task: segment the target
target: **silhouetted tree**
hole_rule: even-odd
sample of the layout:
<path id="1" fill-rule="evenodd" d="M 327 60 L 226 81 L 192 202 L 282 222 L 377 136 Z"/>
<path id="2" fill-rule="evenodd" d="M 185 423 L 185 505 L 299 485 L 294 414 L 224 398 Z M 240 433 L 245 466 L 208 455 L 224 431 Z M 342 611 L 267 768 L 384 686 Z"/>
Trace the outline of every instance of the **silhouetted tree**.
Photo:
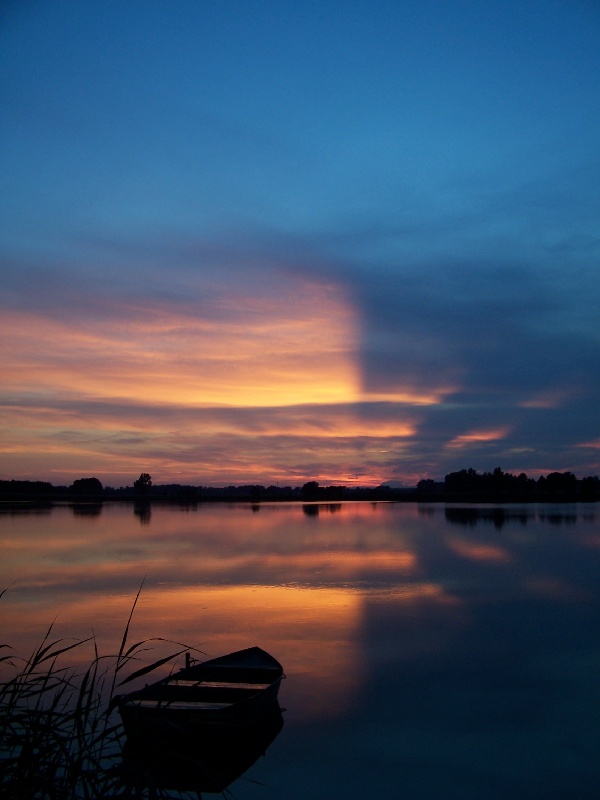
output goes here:
<path id="1" fill-rule="evenodd" d="M 134 482 L 134 488 L 137 494 L 143 496 L 147 495 L 152 484 L 152 480 L 151 476 L 147 473 L 141 473 L 139 478 Z"/>
<path id="2" fill-rule="evenodd" d="M 577 491 L 577 480 L 575 475 L 571 472 L 566 472 L 562 473 L 554 472 L 547 475 L 545 483 L 545 489 L 548 494 L 550 499 L 558 500 L 563 499 L 574 499 Z"/>
<path id="3" fill-rule="evenodd" d="M 319 493 L 319 485 L 317 481 L 309 481 L 302 486 L 302 495 L 304 499 L 316 499 Z"/>
<path id="4" fill-rule="evenodd" d="M 446 474 L 444 482 L 444 487 L 446 492 L 474 492 L 481 488 L 481 476 L 472 468 L 461 470 L 457 472 Z"/>
<path id="5" fill-rule="evenodd" d="M 600 499 L 600 480 L 597 476 L 593 477 L 589 476 L 582 479 L 581 482 L 581 500 L 593 500 Z"/>
<path id="6" fill-rule="evenodd" d="M 46 498 L 52 496 L 54 488 L 50 482 L 37 481 L 13 480 L 0 480 L 0 496 L 3 500 L 42 497 Z"/>
<path id="7" fill-rule="evenodd" d="M 514 479 L 513 488 L 516 499 L 530 499 L 533 495 L 535 488 L 535 480 L 529 478 L 523 471 Z"/>
<path id="8" fill-rule="evenodd" d="M 72 493 L 79 495 L 92 495 L 97 496 L 103 494 L 103 486 L 100 480 L 94 476 L 90 478 L 83 478 L 75 480 L 69 488 Z"/>
<path id="9" fill-rule="evenodd" d="M 436 482 L 432 479 L 421 479 L 417 484 L 417 496 L 422 499 L 426 500 L 434 497 L 436 493 Z"/>

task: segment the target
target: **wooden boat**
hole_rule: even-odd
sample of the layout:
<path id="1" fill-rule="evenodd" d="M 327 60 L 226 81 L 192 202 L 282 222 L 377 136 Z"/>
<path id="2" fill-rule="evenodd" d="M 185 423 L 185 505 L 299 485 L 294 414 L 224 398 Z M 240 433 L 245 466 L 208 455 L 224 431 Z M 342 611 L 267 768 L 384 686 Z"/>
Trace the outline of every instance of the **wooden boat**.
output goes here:
<path id="1" fill-rule="evenodd" d="M 239 736 L 240 732 L 258 722 L 269 710 L 278 709 L 278 693 L 284 670 L 275 658 L 259 647 L 253 647 L 183 668 L 166 678 L 144 688 L 116 698 L 116 704 L 120 712 L 128 742 L 134 747 L 164 747 L 179 748 L 193 741 L 195 748 L 210 737 L 211 745 Z"/>

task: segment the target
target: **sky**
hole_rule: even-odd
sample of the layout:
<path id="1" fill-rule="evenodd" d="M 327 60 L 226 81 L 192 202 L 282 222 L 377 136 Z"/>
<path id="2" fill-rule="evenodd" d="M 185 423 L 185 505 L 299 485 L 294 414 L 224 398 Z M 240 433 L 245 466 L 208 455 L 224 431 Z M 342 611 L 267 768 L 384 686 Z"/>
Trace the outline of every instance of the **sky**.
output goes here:
<path id="1" fill-rule="evenodd" d="M 411 484 L 464 468 L 540 474 L 571 470 L 579 477 L 600 474 L 600 6 L 595 0 L 303 1 L 6 0 L 0 14 L 0 478 L 40 479 L 60 485 L 91 475 L 110 486 L 131 485 L 143 470 L 157 483 L 299 485 L 309 480 L 347 485 Z"/>

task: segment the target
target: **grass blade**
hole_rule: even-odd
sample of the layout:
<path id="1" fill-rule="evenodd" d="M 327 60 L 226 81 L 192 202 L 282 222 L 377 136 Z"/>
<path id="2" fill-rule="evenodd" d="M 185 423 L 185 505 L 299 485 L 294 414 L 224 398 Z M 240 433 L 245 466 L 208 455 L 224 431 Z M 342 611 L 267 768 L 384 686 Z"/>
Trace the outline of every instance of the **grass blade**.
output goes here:
<path id="1" fill-rule="evenodd" d="M 117 685 L 122 686 L 152 671 L 179 656 L 188 649 L 188 648 L 158 660 L 152 664 L 146 666 L 136 671 L 128 676 Z"/>

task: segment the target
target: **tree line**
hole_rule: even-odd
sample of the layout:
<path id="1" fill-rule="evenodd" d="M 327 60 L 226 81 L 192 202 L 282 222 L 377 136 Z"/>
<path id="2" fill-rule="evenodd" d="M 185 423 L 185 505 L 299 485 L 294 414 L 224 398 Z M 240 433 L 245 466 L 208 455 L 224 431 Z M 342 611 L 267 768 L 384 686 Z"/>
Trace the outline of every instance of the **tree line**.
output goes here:
<path id="1" fill-rule="evenodd" d="M 515 476 L 498 467 L 491 472 L 479 473 L 471 467 L 447 474 L 443 482 L 423 478 L 414 488 L 397 488 L 384 484 L 377 487 L 365 487 L 337 485 L 322 486 L 316 481 L 309 481 L 300 487 L 251 484 L 236 486 L 213 487 L 176 484 L 154 484 L 149 473 L 142 473 L 132 486 L 118 488 L 104 487 L 97 477 L 76 479 L 70 486 L 56 486 L 44 481 L 0 480 L 0 501 L 73 502 L 102 502 L 106 500 L 131 500 L 141 503 L 152 501 L 191 504 L 203 502 L 233 501 L 257 503 L 267 501 L 337 502 L 341 500 L 451 502 L 591 502 L 600 500 L 600 478 L 596 476 L 579 479 L 571 472 L 552 472 L 534 479 L 522 473 Z"/>
<path id="2" fill-rule="evenodd" d="M 417 494 L 420 499 L 442 499 L 448 502 L 464 500 L 474 502 L 583 502 L 600 500 L 600 480 L 597 476 L 578 479 L 573 472 L 551 472 L 536 479 L 530 478 L 523 472 L 517 475 L 505 472 L 499 466 L 491 472 L 479 473 L 471 468 L 447 474 L 442 484 L 429 480 L 421 480 L 417 485 Z"/>

